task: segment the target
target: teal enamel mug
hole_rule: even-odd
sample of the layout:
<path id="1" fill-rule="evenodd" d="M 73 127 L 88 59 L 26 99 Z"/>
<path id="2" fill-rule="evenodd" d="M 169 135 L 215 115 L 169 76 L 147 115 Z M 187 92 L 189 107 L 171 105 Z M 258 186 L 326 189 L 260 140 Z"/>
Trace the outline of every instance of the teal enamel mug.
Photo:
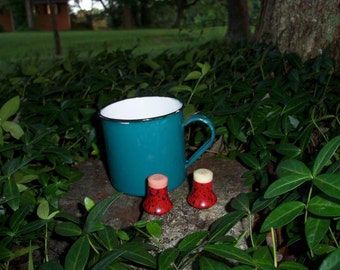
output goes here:
<path id="1" fill-rule="evenodd" d="M 102 121 L 103 132 L 105 141 L 105 146 L 109 170 L 112 185 L 119 191 L 134 196 L 145 196 L 147 188 L 147 178 L 153 174 L 165 174 L 168 178 L 168 189 L 172 190 L 181 185 L 186 178 L 186 170 L 192 164 L 212 145 L 215 137 L 215 132 L 213 124 L 206 116 L 198 114 L 194 115 L 183 121 L 183 103 L 176 99 L 168 97 L 150 96 L 125 99 L 108 105 L 100 110 L 99 115 Z M 186 126 L 194 122 L 200 122 L 209 127 L 210 131 L 210 138 L 186 160 L 184 131 Z"/>

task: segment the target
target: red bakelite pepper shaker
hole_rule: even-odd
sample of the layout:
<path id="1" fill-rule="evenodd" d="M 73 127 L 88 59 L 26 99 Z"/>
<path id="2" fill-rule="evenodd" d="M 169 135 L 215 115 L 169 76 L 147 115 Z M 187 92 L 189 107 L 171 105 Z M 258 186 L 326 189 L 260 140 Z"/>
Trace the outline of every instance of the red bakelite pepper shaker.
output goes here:
<path id="1" fill-rule="evenodd" d="M 143 209 L 147 212 L 151 214 L 158 215 L 162 215 L 168 212 L 172 209 L 173 204 L 169 197 L 168 192 L 168 180 L 167 176 L 160 174 L 155 174 L 148 177 L 148 187 L 147 194 L 146 198 L 143 203 Z"/>
<path id="2" fill-rule="evenodd" d="M 206 209 L 211 207 L 216 204 L 217 198 L 213 190 L 213 172 L 207 169 L 199 169 L 194 171 L 193 176 L 193 184 L 191 192 L 187 199 L 188 203 L 192 206 L 199 209 Z"/>

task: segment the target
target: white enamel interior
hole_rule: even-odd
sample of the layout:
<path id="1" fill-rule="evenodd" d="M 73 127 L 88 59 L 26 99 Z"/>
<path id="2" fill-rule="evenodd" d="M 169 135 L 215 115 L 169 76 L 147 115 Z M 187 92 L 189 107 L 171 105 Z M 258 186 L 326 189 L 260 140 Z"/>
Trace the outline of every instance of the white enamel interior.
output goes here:
<path id="1" fill-rule="evenodd" d="M 103 108 L 100 112 L 101 115 L 106 118 L 118 120 L 140 120 L 161 117 L 175 112 L 181 109 L 183 105 L 179 100 L 173 98 L 152 96 L 153 97 L 143 97 L 133 98 L 127 99 L 113 103 Z"/>

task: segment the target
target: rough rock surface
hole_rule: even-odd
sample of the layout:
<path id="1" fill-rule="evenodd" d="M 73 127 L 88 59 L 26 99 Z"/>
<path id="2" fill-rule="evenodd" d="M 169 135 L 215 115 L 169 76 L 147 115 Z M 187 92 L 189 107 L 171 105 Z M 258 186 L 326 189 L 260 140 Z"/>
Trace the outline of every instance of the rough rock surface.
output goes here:
<path id="1" fill-rule="evenodd" d="M 169 212 L 161 216 L 157 216 L 146 213 L 142 214 L 142 220 L 159 220 L 163 222 L 162 231 L 162 236 L 160 240 L 163 248 L 167 248 L 176 246 L 180 240 L 190 233 L 200 230 L 207 230 L 214 221 L 227 213 L 228 203 L 241 192 L 249 192 L 249 187 L 244 187 L 244 180 L 241 176 L 245 170 L 238 162 L 217 159 L 208 155 L 207 154 L 188 169 L 188 179 L 178 188 L 170 192 L 169 195 L 173 203 L 173 209 Z M 214 175 L 213 185 L 215 193 L 218 199 L 217 203 L 210 208 L 203 210 L 196 209 L 187 203 L 187 197 L 190 192 L 190 188 L 192 180 L 192 172 L 199 168 L 205 168 L 213 171 Z M 232 229 L 231 234 L 237 238 L 246 228 L 244 222 L 240 222 Z"/>
<path id="2" fill-rule="evenodd" d="M 208 229 L 212 222 L 227 213 L 227 206 L 230 201 L 240 193 L 249 191 L 249 188 L 244 186 L 244 180 L 240 176 L 246 171 L 238 162 L 227 160 L 217 159 L 207 153 L 188 169 L 188 176 L 186 181 L 178 188 L 170 192 L 170 197 L 173 203 L 173 209 L 167 214 L 160 216 L 156 216 L 145 213 L 141 210 L 141 205 L 143 198 L 129 196 L 124 194 L 115 201 L 105 216 L 104 223 L 112 226 L 117 229 L 128 227 L 139 219 L 148 220 L 160 220 L 164 223 L 160 241 L 164 248 L 175 246 L 183 237 L 192 232 L 199 230 Z M 116 191 L 112 186 L 106 169 L 102 161 L 90 160 L 78 165 L 80 169 L 84 172 L 83 178 L 72 186 L 70 191 L 67 197 L 63 198 L 60 203 L 64 211 L 77 216 L 81 216 L 84 212 L 83 201 L 86 196 L 97 202 L 107 197 Z M 190 184 L 192 180 L 192 172 L 199 168 L 206 168 L 210 170 L 214 173 L 214 189 L 218 199 L 217 204 L 207 210 L 199 210 L 190 206 L 186 199 L 190 191 Z M 245 229 L 240 222 L 232 231 L 233 236 L 237 236 Z"/>
<path id="3" fill-rule="evenodd" d="M 60 204 L 64 212 L 75 215 L 79 217 L 85 213 L 84 202 L 85 197 L 89 197 L 97 203 L 116 192 L 112 185 L 108 175 L 107 170 L 102 161 L 98 160 L 90 160 L 77 165 L 84 174 L 82 178 L 71 186 L 70 191 L 67 196 L 60 201 Z M 141 215 L 141 211 L 140 206 L 143 198 L 128 196 L 123 194 L 123 195 L 119 197 L 107 211 L 103 221 L 106 224 L 118 229 L 128 227 L 139 219 Z"/>

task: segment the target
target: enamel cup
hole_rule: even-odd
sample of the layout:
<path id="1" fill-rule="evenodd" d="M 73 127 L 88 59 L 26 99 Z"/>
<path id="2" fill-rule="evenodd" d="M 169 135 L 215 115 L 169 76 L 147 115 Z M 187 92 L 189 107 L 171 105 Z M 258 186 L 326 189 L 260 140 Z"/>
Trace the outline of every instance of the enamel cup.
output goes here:
<path id="1" fill-rule="evenodd" d="M 113 103 L 101 109 L 99 115 L 101 117 L 106 147 L 108 165 L 112 184 L 117 190 L 129 195 L 138 196 L 145 196 L 147 188 L 147 178 L 153 174 L 165 174 L 168 178 L 168 189 L 172 190 L 181 185 L 186 178 L 186 169 L 192 164 L 210 147 L 214 140 L 215 136 L 215 132 L 213 124 L 206 116 L 197 114 L 183 121 L 183 103 L 176 99 L 168 97 L 151 96 L 147 97 L 130 98 Z M 185 155 L 185 148 L 184 127 L 193 122 L 201 122 L 209 127 L 211 134 L 209 138 L 187 161 Z"/>

